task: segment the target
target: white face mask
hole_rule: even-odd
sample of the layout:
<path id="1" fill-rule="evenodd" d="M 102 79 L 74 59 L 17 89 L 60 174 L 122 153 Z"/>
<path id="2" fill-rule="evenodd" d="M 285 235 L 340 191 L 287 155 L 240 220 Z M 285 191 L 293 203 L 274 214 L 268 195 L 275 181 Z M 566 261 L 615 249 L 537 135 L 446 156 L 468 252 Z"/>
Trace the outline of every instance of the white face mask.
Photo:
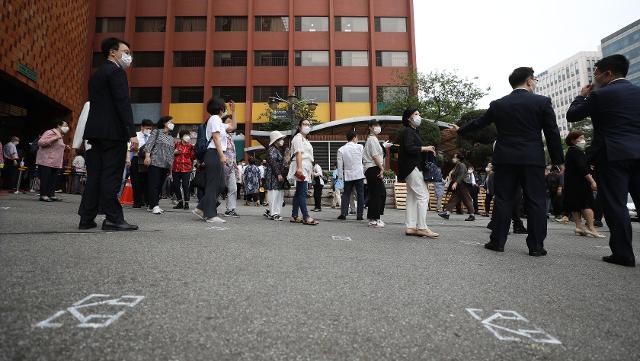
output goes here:
<path id="1" fill-rule="evenodd" d="M 281 139 L 277 141 L 277 143 L 280 147 L 284 146 L 284 139 Z"/>
<path id="2" fill-rule="evenodd" d="M 583 149 L 586 147 L 586 141 L 584 140 L 582 140 L 578 142 L 577 141 L 576 145 L 578 148 Z"/>
<path id="3" fill-rule="evenodd" d="M 131 65 L 132 61 L 132 56 L 128 54 L 124 53 L 123 53 L 120 61 L 120 65 L 121 65 L 123 69 L 126 69 Z"/>
<path id="4" fill-rule="evenodd" d="M 454 158 L 453 157 L 452 161 L 455 165 L 456 164 L 460 161 L 458 159 Z"/>
<path id="5" fill-rule="evenodd" d="M 191 138 L 189 135 L 184 135 L 186 136 L 183 136 L 182 140 L 187 143 L 190 142 Z"/>
<path id="6" fill-rule="evenodd" d="M 485 170 L 486 172 L 490 172 L 491 170 L 491 168 L 490 167 L 486 167 Z"/>
<path id="7" fill-rule="evenodd" d="M 144 129 L 143 132 L 143 134 L 148 136 L 149 135 L 151 134 L 151 129 Z"/>
<path id="8" fill-rule="evenodd" d="M 381 133 L 381 127 L 379 126 L 375 126 L 373 129 L 373 133 L 377 135 Z"/>
<path id="9" fill-rule="evenodd" d="M 412 119 L 412 121 L 416 127 L 419 127 L 421 125 L 422 121 L 421 117 L 418 115 L 414 115 Z"/>
<path id="10" fill-rule="evenodd" d="M 63 127 L 61 127 L 60 130 L 62 134 L 66 134 L 69 130 L 69 127 L 67 126 Z"/>
<path id="11" fill-rule="evenodd" d="M 470 168 L 468 171 L 469 174 L 472 174 L 473 172 L 472 168 L 471 170 Z"/>
<path id="12" fill-rule="evenodd" d="M 311 130 L 311 126 L 303 126 L 301 129 L 301 133 L 305 135 L 309 134 Z"/>
<path id="13" fill-rule="evenodd" d="M 175 125 L 176 124 L 171 123 L 167 123 L 166 125 L 167 129 L 169 129 L 171 131 L 174 129 Z"/>

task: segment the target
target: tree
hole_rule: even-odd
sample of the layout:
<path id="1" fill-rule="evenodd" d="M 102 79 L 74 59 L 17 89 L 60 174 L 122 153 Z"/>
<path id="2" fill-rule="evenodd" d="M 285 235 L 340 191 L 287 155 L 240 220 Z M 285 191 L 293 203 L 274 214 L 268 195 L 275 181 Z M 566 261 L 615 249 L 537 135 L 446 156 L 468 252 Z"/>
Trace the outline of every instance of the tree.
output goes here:
<path id="1" fill-rule="evenodd" d="M 472 132 L 466 134 L 457 138 L 456 143 L 459 150 L 466 158 L 467 162 L 473 165 L 477 168 L 482 166 L 489 162 L 493 153 L 493 144 L 497 136 L 497 131 L 494 123 L 482 129 Z M 483 115 L 487 110 L 473 110 L 463 114 L 457 124 L 458 126 L 462 126 Z"/>
<path id="2" fill-rule="evenodd" d="M 289 104 L 285 103 L 280 103 L 275 111 L 274 109 L 268 108 L 258 118 L 268 120 L 266 123 L 261 124 L 261 130 L 268 131 L 272 131 L 277 130 L 282 131 L 292 129 L 291 115 L 288 111 Z M 311 110 L 308 105 L 311 101 L 304 99 L 299 99 L 294 103 L 293 108 L 295 111 L 295 123 L 296 127 L 300 119 L 305 119 L 310 120 L 313 125 L 319 122 L 316 118 L 315 110 Z"/>
<path id="3" fill-rule="evenodd" d="M 593 127 L 592 123 L 591 118 L 586 118 L 582 120 L 574 123 L 570 123 L 570 130 L 573 131 L 579 131 L 584 133 L 585 135 L 586 140 L 589 144 L 592 141 L 593 137 Z"/>

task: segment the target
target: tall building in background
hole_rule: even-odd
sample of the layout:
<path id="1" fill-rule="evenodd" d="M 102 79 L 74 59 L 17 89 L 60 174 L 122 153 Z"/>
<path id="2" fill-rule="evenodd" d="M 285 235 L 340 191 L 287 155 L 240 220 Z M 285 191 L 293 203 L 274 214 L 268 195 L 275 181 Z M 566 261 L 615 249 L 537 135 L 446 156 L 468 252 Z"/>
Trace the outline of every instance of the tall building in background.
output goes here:
<path id="1" fill-rule="evenodd" d="M 602 39 L 601 44 L 602 52 L 603 56 L 607 56 L 615 54 L 621 54 L 626 56 L 630 62 L 629 72 L 627 76 L 627 79 L 636 85 L 640 86 L 640 20 L 638 20 L 633 23 Z"/>
<path id="2" fill-rule="evenodd" d="M 569 133 L 570 129 L 566 119 L 566 113 L 571 103 L 579 93 L 580 89 L 587 84 L 591 83 L 594 65 L 601 57 L 600 51 L 585 51 L 576 54 L 569 58 L 542 72 L 537 75 L 538 81 L 536 92 L 541 95 L 547 96 L 551 98 L 561 136 L 565 136 Z"/>
<path id="3" fill-rule="evenodd" d="M 260 115 L 266 110 L 269 98 L 276 95 L 285 98 L 294 91 L 300 97 L 315 100 L 319 105 L 315 113 L 321 122 L 377 114 L 378 102 L 399 89 L 393 88 L 398 72 L 413 71 L 416 67 L 412 0 L 316 0 L 312 1 L 286 0 L 188 0 L 94 0 L 95 32 L 92 36 L 93 68 L 103 61 L 99 53 L 100 42 L 106 37 L 117 36 L 129 41 L 134 55 L 129 80 L 136 123 L 144 118 L 157 119 L 160 114 L 171 114 L 177 124 L 200 124 L 205 116 L 204 102 L 213 95 L 228 96 L 237 103 L 236 114 L 238 121 L 246 124 L 246 130 L 252 129 L 253 124 L 267 122 Z"/>

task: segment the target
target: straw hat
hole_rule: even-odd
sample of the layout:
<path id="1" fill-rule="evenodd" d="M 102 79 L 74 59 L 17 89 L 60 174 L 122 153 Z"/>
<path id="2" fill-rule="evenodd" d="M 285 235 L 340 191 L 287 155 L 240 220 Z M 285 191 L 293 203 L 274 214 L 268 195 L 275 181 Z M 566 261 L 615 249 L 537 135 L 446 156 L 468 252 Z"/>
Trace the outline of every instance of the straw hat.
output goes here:
<path id="1" fill-rule="evenodd" d="M 285 137 L 281 132 L 276 130 L 270 133 L 270 142 L 269 144 L 270 146 L 277 141 Z"/>

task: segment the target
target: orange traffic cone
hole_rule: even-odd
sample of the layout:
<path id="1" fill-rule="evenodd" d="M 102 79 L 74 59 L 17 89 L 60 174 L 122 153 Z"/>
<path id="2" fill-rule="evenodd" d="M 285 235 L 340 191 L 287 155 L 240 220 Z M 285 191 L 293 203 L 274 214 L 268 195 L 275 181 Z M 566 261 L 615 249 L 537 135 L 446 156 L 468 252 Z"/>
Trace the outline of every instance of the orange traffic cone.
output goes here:
<path id="1" fill-rule="evenodd" d="M 131 183 L 130 178 L 128 178 L 125 186 L 121 195 L 120 200 L 119 200 L 121 205 L 133 205 L 133 191 Z"/>

